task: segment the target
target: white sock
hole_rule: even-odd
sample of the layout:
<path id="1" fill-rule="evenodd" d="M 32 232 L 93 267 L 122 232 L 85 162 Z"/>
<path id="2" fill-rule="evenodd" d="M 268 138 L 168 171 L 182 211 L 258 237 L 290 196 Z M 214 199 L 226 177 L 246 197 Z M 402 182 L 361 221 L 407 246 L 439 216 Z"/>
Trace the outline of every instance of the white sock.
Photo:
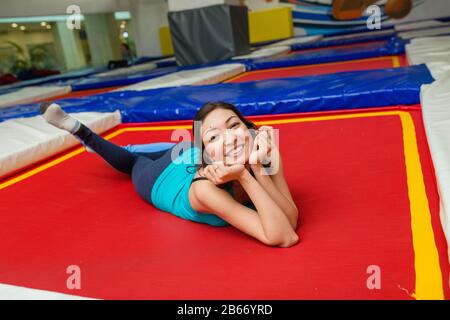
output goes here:
<path id="1" fill-rule="evenodd" d="M 69 115 L 63 111 L 59 104 L 46 102 L 41 104 L 40 109 L 42 115 L 47 122 L 61 129 L 74 133 L 78 130 L 80 126 L 80 122 Z"/>

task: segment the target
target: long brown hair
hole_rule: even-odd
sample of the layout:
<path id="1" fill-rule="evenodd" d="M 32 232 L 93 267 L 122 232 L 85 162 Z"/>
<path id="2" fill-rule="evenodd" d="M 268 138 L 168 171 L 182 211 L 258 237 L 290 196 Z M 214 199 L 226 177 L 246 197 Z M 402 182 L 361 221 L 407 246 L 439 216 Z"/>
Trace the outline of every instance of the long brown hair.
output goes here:
<path id="1" fill-rule="evenodd" d="M 209 102 L 203 105 L 199 111 L 196 114 L 193 119 L 192 131 L 194 136 L 194 145 L 204 150 L 204 145 L 202 139 L 201 130 L 201 126 L 195 126 L 195 122 L 203 122 L 203 121 L 209 113 L 217 109 L 222 109 L 229 110 L 235 113 L 237 116 L 246 126 L 249 129 L 257 130 L 258 127 L 251 121 L 245 118 L 239 109 L 235 106 L 231 104 L 224 102 Z M 202 156 L 202 164 L 198 168 L 204 167 L 208 164 Z"/>

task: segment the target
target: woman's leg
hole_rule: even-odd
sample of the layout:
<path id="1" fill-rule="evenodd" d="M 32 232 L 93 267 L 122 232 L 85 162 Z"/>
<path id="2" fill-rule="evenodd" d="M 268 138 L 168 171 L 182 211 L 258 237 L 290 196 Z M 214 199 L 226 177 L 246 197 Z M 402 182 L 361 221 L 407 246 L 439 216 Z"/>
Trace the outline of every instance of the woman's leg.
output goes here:
<path id="1" fill-rule="evenodd" d="M 136 153 L 140 153 L 144 154 L 147 153 L 151 153 L 165 151 L 174 146 L 177 143 L 169 142 L 158 142 L 156 143 L 140 144 L 134 145 L 130 145 L 132 144 L 122 147 L 125 149 L 131 152 Z"/>
<path id="2" fill-rule="evenodd" d="M 122 147 L 125 149 L 135 154 L 143 156 L 152 160 L 156 160 L 160 158 L 168 152 L 172 147 L 176 145 L 176 143 L 160 142 L 158 143 L 143 144 L 135 145 L 129 145 Z"/>
<path id="3" fill-rule="evenodd" d="M 70 132 L 76 136 L 83 144 L 93 150 L 112 166 L 119 171 L 130 175 L 137 160 L 138 156 L 104 139 L 93 132 L 88 128 L 72 117 L 64 112 L 59 105 L 52 103 L 43 103 L 41 106 L 41 113 L 46 120 L 53 125 L 59 128 Z"/>
<path id="4" fill-rule="evenodd" d="M 114 168 L 119 171 L 130 175 L 137 160 L 138 156 L 109 141 L 106 140 L 101 137 L 93 132 L 87 127 L 82 124 L 81 123 L 79 129 L 73 133 L 84 145 L 88 147 L 94 151 L 99 155 Z"/>
<path id="5" fill-rule="evenodd" d="M 111 165 L 118 170 L 131 175 L 134 188 L 141 197 L 151 204 L 151 192 L 154 184 L 159 176 L 172 161 L 171 156 L 170 148 L 163 151 L 147 154 L 152 156 L 144 156 L 130 152 L 122 147 L 114 144 L 106 140 L 94 133 L 88 128 L 66 113 L 56 104 L 41 105 L 41 113 L 46 120 L 57 127 L 68 131 L 75 135 L 83 144 L 91 149 L 98 154 Z M 158 155 L 158 160 L 150 159 Z"/>

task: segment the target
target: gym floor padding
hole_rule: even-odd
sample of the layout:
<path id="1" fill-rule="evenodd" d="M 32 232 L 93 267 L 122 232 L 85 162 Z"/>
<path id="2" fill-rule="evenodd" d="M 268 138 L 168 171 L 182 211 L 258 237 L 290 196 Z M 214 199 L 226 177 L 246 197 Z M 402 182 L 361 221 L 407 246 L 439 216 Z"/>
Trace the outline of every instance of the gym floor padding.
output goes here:
<path id="1" fill-rule="evenodd" d="M 122 86 L 116 86 L 114 87 L 109 87 L 94 89 L 77 91 L 73 91 L 69 93 L 60 96 L 54 97 L 53 97 L 51 101 L 62 99 L 77 98 L 79 98 L 107 92 L 112 91 L 121 87 Z"/>
<path id="2" fill-rule="evenodd" d="M 449 268 L 446 256 L 447 246 L 439 221 L 439 201 L 429 154 L 418 107 L 397 107 L 389 109 L 303 115 L 261 116 L 253 118 L 259 124 L 271 125 L 280 130 L 280 149 L 285 165 L 286 177 L 300 212 L 299 243 L 292 248 L 275 248 L 266 246 L 232 227 L 214 227 L 185 220 L 158 210 L 146 203 L 134 192 L 129 178 L 113 170 L 96 155 L 77 148 L 0 183 L 0 282 L 9 284 L 97 298 L 146 299 L 441 299 L 450 297 L 448 285 Z M 106 137 L 120 144 L 169 141 L 173 128 L 190 128 L 190 122 L 173 122 L 136 125 L 121 125 Z M 66 270 L 71 264 L 81 267 L 81 290 L 69 290 L 66 286 L 68 275 Z M 370 266 L 379 266 L 381 288 L 369 290 L 367 286 Z"/>
<path id="3" fill-rule="evenodd" d="M 406 59 L 402 56 L 384 56 L 386 57 L 381 57 L 348 61 L 325 63 L 292 67 L 267 69 L 246 72 L 239 75 L 226 81 L 235 83 L 280 78 L 298 77 L 312 75 L 327 74 L 350 71 L 369 70 L 391 68 L 395 68 L 407 65 Z"/>
<path id="4" fill-rule="evenodd" d="M 292 51 L 293 53 L 308 52 L 316 52 L 326 50 L 338 49 L 343 48 L 349 49 L 352 48 L 358 48 L 362 46 L 370 44 L 375 45 L 381 44 L 382 43 L 386 43 L 386 40 L 378 40 L 374 41 L 369 41 L 356 43 L 348 44 L 335 45 L 323 47 L 314 48 L 297 50 L 296 51 Z"/>

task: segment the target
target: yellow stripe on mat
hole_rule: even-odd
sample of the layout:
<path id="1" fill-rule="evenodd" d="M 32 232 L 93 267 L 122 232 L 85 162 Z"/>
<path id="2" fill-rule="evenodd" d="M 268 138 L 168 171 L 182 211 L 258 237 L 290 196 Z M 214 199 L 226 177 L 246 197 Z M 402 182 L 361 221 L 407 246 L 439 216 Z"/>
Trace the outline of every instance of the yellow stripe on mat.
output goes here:
<path id="1" fill-rule="evenodd" d="M 435 244 L 434 234 L 428 200 L 425 187 L 416 137 L 414 124 L 410 114 L 401 111 L 400 116 L 402 124 L 405 160 L 406 164 L 407 180 L 411 214 L 411 225 L 413 237 L 413 243 L 415 259 L 416 283 L 416 290 L 413 296 L 417 299 L 431 299 L 436 300 L 444 299 L 442 276 L 439 260 L 439 254 Z"/>

